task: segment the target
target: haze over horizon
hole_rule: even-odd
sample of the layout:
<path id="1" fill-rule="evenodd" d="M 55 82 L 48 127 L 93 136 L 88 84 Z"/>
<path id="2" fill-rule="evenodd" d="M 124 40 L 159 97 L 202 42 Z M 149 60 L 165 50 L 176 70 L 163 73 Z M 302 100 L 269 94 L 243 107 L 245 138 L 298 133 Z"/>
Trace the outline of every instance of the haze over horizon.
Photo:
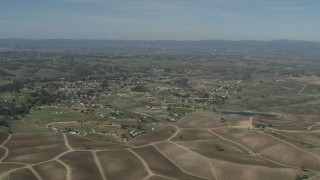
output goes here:
<path id="1" fill-rule="evenodd" d="M 212 39 L 235 40 L 273 40 L 278 39 L 320 41 L 320 37 L 318 33 L 320 26 L 318 22 L 320 2 L 315 0 L 302 1 L 296 0 L 272 0 L 268 1 L 256 0 L 166 0 L 159 1 L 151 0 L 138 0 L 134 1 L 124 0 L 57 0 L 53 2 L 48 0 L 31 0 L 27 1 L 15 0 L 3 0 L 0 9 L 0 39 L 14 38 L 33 39 L 99 39 L 122 40 L 205 40 Z"/>

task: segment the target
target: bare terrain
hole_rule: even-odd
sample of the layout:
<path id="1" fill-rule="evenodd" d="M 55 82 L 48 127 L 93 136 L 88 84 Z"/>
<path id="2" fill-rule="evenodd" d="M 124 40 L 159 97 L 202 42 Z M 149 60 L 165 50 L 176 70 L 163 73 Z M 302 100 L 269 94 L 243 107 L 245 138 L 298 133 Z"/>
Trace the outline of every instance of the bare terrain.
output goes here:
<path id="1" fill-rule="evenodd" d="M 240 127 L 236 126 L 232 127 L 220 122 L 215 113 L 205 112 L 198 112 L 181 119 L 177 124 L 173 123 L 153 133 L 139 136 L 133 141 L 121 144 L 97 141 L 74 135 L 55 133 L 17 133 L 12 135 L 1 133 L 2 137 L 0 171 L 2 179 L 46 179 L 53 180 L 64 179 L 68 180 L 75 179 L 99 179 L 103 180 L 134 179 L 250 179 L 271 179 L 292 180 L 299 176 L 317 177 L 320 165 L 320 154 L 306 148 L 298 147 L 285 139 L 280 139 L 268 134 L 264 134 L 261 130 Z M 306 133 L 286 131 L 282 133 L 302 141 L 315 133 Z M 316 143 L 315 138 L 310 138 L 311 143 Z M 198 122 L 200 126 L 190 126 Z"/>

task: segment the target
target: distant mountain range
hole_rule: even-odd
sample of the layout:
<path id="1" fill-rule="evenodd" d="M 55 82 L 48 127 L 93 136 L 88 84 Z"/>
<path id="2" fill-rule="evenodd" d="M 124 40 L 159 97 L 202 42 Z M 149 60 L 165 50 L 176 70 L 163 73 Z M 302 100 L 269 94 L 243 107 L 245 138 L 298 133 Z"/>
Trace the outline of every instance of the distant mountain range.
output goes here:
<path id="1" fill-rule="evenodd" d="M 211 40 L 189 41 L 161 40 L 148 41 L 142 40 L 89 40 L 91 39 L 85 40 L 59 39 L 45 39 L 41 40 L 21 39 L 13 38 L 11 39 L 0 39 L 0 46 L 14 46 L 37 47 L 59 47 L 57 48 L 66 47 L 126 47 L 130 46 L 139 47 L 172 47 L 170 46 L 179 47 L 179 46 L 186 47 L 191 47 L 195 46 L 200 47 L 223 47 L 227 46 L 231 48 L 244 46 L 253 47 L 260 46 L 260 47 L 273 45 L 280 46 L 294 46 L 298 47 L 319 46 L 320 48 L 320 42 L 306 41 L 284 40 L 259 41 L 247 40 L 238 41 L 216 40 Z"/>
<path id="2" fill-rule="evenodd" d="M 301 57 L 316 58 L 320 57 L 320 42 L 306 41 L 283 40 L 261 41 L 244 40 L 242 41 L 212 40 L 190 41 L 160 40 L 153 41 L 133 40 L 125 41 L 127 40 L 82 40 L 60 39 L 28 40 L 30 39 L 0 39 L 0 47 L 21 48 L 77 48 L 98 49 L 102 48 L 109 52 L 125 52 L 135 54 L 152 53 L 157 52 L 155 53 L 194 54 L 208 54 L 221 53 L 244 54 L 268 56 L 273 55 L 283 55 L 293 57 L 297 56 Z"/>

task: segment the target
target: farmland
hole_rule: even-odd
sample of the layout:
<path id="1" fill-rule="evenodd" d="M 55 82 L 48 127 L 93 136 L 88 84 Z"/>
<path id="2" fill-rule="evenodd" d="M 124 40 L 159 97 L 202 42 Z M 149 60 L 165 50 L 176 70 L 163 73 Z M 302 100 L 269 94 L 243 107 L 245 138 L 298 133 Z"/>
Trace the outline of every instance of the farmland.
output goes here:
<path id="1" fill-rule="evenodd" d="M 266 134 L 257 129 L 245 129 L 237 127 L 181 128 L 172 124 L 161 129 L 157 132 L 161 139 L 155 139 L 153 135 L 146 134 L 136 137 L 135 143 L 120 144 L 109 142 L 103 142 L 74 135 L 55 133 L 18 133 L 9 135 L 2 146 L 5 151 L 0 162 L 2 178 L 17 179 L 24 177 L 32 179 L 86 179 L 94 177 L 94 179 L 226 179 L 236 179 L 240 177 L 244 179 L 268 179 L 270 173 L 276 179 L 293 179 L 297 176 L 311 177 L 317 175 L 320 158 L 317 154 L 283 140 L 278 140 L 270 135 Z M 228 167 L 233 173 L 226 173 Z M 191 138 L 191 134 L 195 134 L 195 138 Z M 245 169 L 251 170 L 244 174 Z M 191 116 L 196 118 L 197 113 Z M 24 142 L 26 143 L 17 143 L 17 141 Z"/>
<path id="2" fill-rule="evenodd" d="M 51 180 L 92 179 L 103 180 L 136 179 L 156 180 L 189 179 L 243 179 L 247 180 L 270 179 L 292 180 L 320 178 L 320 145 L 319 141 L 320 125 L 320 79 L 319 74 L 320 68 L 316 60 L 311 57 L 307 60 L 286 55 L 275 55 L 271 57 L 262 53 L 249 56 L 245 53 L 238 53 L 225 51 L 214 54 L 184 54 L 179 51 L 150 53 L 145 49 L 142 54 L 122 51 L 118 54 L 108 54 L 109 50 L 102 51 L 95 49 L 30 49 L 19 48 L 0 53 L 0 120 L 0 179 L 47 179 Z"/>

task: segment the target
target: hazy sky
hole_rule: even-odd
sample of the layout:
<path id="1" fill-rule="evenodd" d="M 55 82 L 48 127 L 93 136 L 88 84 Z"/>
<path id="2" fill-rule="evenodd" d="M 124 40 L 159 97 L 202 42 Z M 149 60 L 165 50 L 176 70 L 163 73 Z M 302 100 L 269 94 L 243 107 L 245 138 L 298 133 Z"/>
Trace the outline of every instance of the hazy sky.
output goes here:
<path id="1" fill-rule="evenodd" d="M 163 40 L 167 39 L 182 40 L 220 39 L 233 40 L 261 40 L 282 39 L 309 40 L 320 41 L 320 0 L 0 0 L 0 38 L 20 38 L 43 39 L 59 38 L 76 39 L 121 39 L 130 40 L 134 39 L 153 40 Z"/>

